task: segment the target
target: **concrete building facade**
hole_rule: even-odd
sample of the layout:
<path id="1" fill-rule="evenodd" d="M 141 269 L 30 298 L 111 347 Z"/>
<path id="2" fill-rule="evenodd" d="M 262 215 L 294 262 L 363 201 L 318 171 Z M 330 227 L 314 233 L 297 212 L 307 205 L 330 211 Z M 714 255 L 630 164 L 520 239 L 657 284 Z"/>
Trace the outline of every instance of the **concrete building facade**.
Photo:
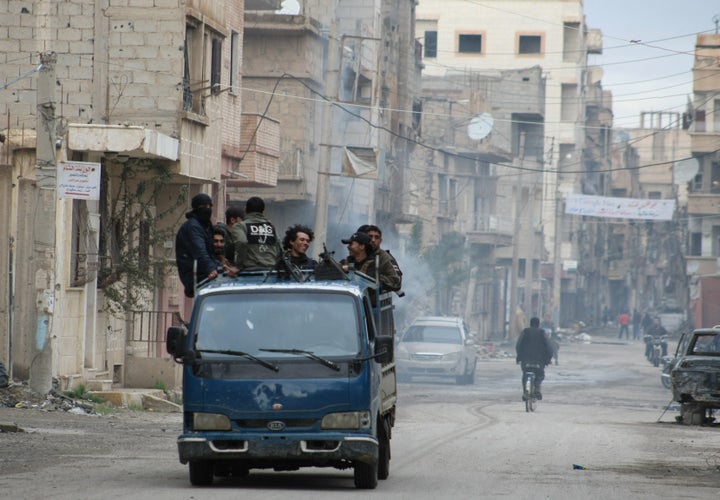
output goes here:
<path id="1" fill-rule="evenodd" d="M 505 1 L 495 0 L 478 4 L 449 0 L 420 0 L 417 11 L 417 36 L 424 41 L 424 74 L 442 76 L 454 71 L 496 71 L 537 66 L 543 68 L 546 77 L 542 171 L 542 231 L 544 235 L 543 250 L 547 256 L 544 278 L 551 287 L 551 299 L 543 304 L 543 310 L 527 310 L 528 315 L 552 312 L 556 322 L 561 324 L 574 321 L 579 313 L 577 305 L 585 283 L 574 273 L 579 256 L 576 221 L 563 217 L 563 200 L 568 194 L 583 192 L 586 166 L 585 143 L 586 98 L 588 81 L 587 55 L 601 52 L 601 38 L 599 32 L 587 29 L 581 0 Z"/>
<path id="2" fill-rule="evenodd" d="M 0 334 L 0 358 L 9 364 L 15 377 L 33 379 L 35 359 L 46 359 L 40 388 L 48 387 L 51 376 L 64 388 L 95 379 L 100 384 L 151 385 L 159 380 L 174 385 L 175 369 L 161 345 L 166 327 L 174 322 L 173 312 L 187 317 L 188 305 L 174 267 L 174 236 L 193 195 L 201 190 L 214 196 L 217 213 L 224 212 L 225 180 L 233 176 L 242 145 L 241 86 L 243 1 L 186 0 L 79 0 L 71 2 L 7 2 L 0 5 L 0 59 L 7 79 L 0 88 L 0 129 L 5 139 L 0 146 L 4 214 L 0 229 L 2 267 L 11 269 L 12 281 L 0 277 L 3 328 Z M 61 199 L 38 206 L 37 186 L 51 178 L 39 163 L 48 137 L 53 139 L 52 162 L 77 161 L 99 164 L 102 172 L 99 200 Z M 43 249 L 54 269 L 41 275 L 23 256 L 38 254 L 35 226 L 48 215 L 55 242 Z M 274 183 L 273 174 L 258 173 L 260 168 L 276 169 L 271 160 L 245 173 L 267 183 Z M 55 81 L 50 92 L 42 87 L 41 73 L 52 68 Z M 54 64 L 40 64 L 41 55 L 51 56 Z M 44 186 L 52 199 L 56 186 Z M 53 98 L 38 103 L 40 93 Z M 46 307 L 38 307 L 38 297 L 43 297 Z M 152 286 L 141 277 L 153 276 Z"/>
<path id="3" fill-rule="evenodd" d="M 699 327 L 708 327 L 720 323 L 720 310 L 717 306 L 720 295 L 720 269 L 718 265 L 720 254 L 720 64 L 720 34 L 701 34 L 697 36 L 693 69 L 693 101 L 688 117 L 692 156 L 697 161 L 690 164 L 690 171 L 696 174 L 690 179 L 687 212 L 688 219 L 687 238 L 687 273 L 691 285 L 690 294 L 691 311 L 695 324 Z"/>
<path id="4" fill-rule="evenodd" d="M 228 199 L 241 201 L 254 194 L 260 195 L 268 203 L 267 212 L 280 232 L 294 223 L 304 223 L 314 228 L 317 237 L 309 252 L 316 255 L 323 251 L 323 243 L 340 258 L 347 254 L 339 239 L 349 236 L 360 224 L 377 223 L 383 228 L 386 241 L 399 247 L 399 225 L 404 221 L 397 192 L 401 192 L 414 132 L 412 109 L 417 87 L 419 70 L 414 29 L 415 2 L 408 0 L 359 0 L 341 2 L 301 1 L 297 12 L 246 11 L 244 82 L 248 90 L 244 98 L 245 112 L 270 117 L 279 123 L 281 133 L 278 184 L 273 187 L 248 186 L 242 181 L 233 184 Z"/>

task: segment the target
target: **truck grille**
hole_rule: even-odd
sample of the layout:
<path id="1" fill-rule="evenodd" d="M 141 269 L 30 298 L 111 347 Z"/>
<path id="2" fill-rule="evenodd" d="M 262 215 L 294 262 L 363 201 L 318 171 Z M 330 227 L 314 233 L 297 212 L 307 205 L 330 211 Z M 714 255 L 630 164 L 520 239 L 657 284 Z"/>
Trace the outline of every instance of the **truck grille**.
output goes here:
<path id="1" fill-rule="evenodd" d="M 318 421 L 315 419 L 280 419 L 276 418 L 274 419 L 262 419 L 240 420 L 236 420 L 235 422 L 237 426 L 245 429 L 267 429 L 268 423 L 280 420 L 285 424 L 285 428 L 302 428 L 313 427 Z"/>

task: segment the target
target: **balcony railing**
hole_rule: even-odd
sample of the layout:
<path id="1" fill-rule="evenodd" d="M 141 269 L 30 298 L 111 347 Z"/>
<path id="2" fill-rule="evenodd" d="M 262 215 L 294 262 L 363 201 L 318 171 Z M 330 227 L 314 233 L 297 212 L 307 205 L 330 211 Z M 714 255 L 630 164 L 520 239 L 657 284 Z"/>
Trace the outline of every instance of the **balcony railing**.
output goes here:
<path id="1" fill-rule="evenodd" d="M 177 312 L 169 311 L 131 311 L 127 334 L 127 343 L 128 351 L 137 356 L 153 357 L 162 357 L 165 352 L 165 340 L 167 329 L 172 326 L 180 326 L 181 322 Z"/>

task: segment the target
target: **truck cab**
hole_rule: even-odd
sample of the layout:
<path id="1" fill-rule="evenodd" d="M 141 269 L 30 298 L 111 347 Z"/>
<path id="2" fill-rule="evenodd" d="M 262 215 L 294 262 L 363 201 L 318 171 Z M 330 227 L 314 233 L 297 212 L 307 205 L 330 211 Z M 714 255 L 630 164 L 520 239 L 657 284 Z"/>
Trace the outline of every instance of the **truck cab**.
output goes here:
<path id="1" fill-rule="evenodd" d="M 220 278 L 197 290 L 191 321 L 186 327 L 170 327 L 167 338 L 167 350 L 183 367 L 183 430 L 178 439 L 179 462 L 189 464 L 190 482 L 194 485 L 210 485 L 216 476 L 244 476 L 252 469 L 296 470 L 308 466 L 353 469 L 356 488 L 376 488 L 377 480 L 388 478 L 391 430 L 395 419 L 396 391 L 395 368 L 393 360 L 394 330 L 391 295 L 381 293 L 374 279 L 358 273 L 325 273 L 320 266 L 316 271 L 289 274 L 278 271 L 249 272 L 234 278 Z"/>

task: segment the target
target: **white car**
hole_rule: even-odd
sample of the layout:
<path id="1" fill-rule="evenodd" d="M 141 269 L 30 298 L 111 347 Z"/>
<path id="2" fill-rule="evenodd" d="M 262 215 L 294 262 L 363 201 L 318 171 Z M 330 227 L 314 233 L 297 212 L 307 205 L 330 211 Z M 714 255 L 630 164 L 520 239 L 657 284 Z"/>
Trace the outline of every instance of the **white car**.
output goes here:
<path id="1" fill-rule="evenodd" d="M 476 342 L 461 317 L 418 317 L 400 338 L 395 351 L 395 356 L 399 380 L 409 381 L 413 375 L 422 376 L 454 377 L 457 384 L 473 384 L 477 360 Z"/>

